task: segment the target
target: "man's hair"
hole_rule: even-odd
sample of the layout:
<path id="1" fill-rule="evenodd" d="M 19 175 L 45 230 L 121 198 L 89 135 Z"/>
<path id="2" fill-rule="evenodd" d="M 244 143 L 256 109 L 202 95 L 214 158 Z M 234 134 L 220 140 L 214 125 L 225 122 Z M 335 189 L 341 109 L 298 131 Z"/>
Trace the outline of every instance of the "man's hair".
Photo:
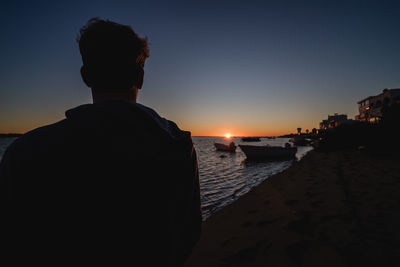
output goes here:
<path id="1" fill-rule="evenodd" d="M 144 67 L 144 62 L 149 56 L 149 51 L 147 38 L 140 38 L 129 25 L 122 25 L 108 20 L 104 20 L 97 18 L 92 18 L 80 29 L 80 33 L 77 38 L 83 63 L 87 77 L 89 77 L 91 87 L 97 90 L 112 90 L 129 89 L 136 83 L 140 69 Z"/>

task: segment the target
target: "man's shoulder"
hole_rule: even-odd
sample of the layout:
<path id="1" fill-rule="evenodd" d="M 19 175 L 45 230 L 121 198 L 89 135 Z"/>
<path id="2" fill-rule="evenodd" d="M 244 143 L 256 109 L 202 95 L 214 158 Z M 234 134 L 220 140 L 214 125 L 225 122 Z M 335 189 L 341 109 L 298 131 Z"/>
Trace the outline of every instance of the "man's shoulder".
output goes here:
<path id="1" fill-rule="evenodd" d="M 62 139 L 65 134 L 67 126 L 67 121 L 64 119 L 55 123 L 39 127 L 29 131 L 19 137 L 9 146 L 7 150 L 10 151 L 17 152 L 23 150 L 32 149 L 37 146 L 42 146 L 50 142 L 55 139 Z"/>
<path id="2" fill-rule="evenodd" d="M 160 116 L 155 110 L 151 108 L 138 103 L 136 103 L 136 106 L 145 113 L 146 113 L 149 119 L 155 122 L 155 123 L 158 127 L 160 131 L 162 131 L 170 138 L 176 141 L 184 139 L 190 139 L 191 141 L 191 135 L 190 131 L 188 131 L 180 129 L 178 125 L 173 121 Z"/>

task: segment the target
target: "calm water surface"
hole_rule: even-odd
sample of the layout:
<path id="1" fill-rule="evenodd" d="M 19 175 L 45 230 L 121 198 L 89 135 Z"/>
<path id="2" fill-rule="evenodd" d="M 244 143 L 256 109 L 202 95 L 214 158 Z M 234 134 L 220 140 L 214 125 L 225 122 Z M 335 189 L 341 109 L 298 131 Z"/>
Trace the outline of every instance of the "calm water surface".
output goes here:
<path id="1" fill-rule="evenodd" d="M 269 162 L 258 162 L 254 163 L 245 161 L 245 156 L 239 147 L 236 153 L 219 152 L 215 150 L 214 142 L 229 144 L 232 140 L 237 144 L 266 145 L 266 144 L 278 146 L 283 146 L 290 138 L 277 138 L 275 139 L 261 138 L 261 142 L 247 143 L 241 142 L 240 138 L 234 138 L 228 139 L 221 137 L 193 137 L 193 141 L 197 152 L 200 176 L 201 198 L 203 214 L 203 218 L 206 219 L 212 214 L 236 200 L 269 177 L 286 169 L 292 164 L 293 160 L 289 161 Z M 0 138 L 0 161 L 8 145 L 16 138 Z M 298 147 L 298 151 L 296 155 L 297 160 L 301 159 L 306 153 L 312 149 L 311 147 Z"/>
<path id="2" fill-rule="evenodd" d="M 282 146 L 289 141 L 289 138 L 277 138 L 275 139 L 261 138 L 261 142 L 242 142 L 240 138 L 235 138 L 227 139 L 223 137 L 193 137 L 193 141 L 197 152 L 200 176 L 201 196 L 203 215 L 203 219 L 207 219 L 211 215 L 223 207 L 233 202 L 269 177 L 286 169 L 293 163 L 293 160 L 270 162 L 249 162 L 245 161 L 246 157 L 239 147 L 235 153 L 215 151 L 214 142 L 229 144 L 232 140 L 237 144 L 247 144 L 260 146 L 265 145 Z M 296 160 L 300 160 L 313 147 L 298 147 L 298 151 L 296 155 Z"/>

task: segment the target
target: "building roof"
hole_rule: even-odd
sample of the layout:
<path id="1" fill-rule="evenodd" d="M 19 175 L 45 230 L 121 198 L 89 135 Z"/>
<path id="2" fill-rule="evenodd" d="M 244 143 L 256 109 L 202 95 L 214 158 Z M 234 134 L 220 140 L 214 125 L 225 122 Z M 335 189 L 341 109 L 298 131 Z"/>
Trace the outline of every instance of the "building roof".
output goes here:
<path id="1" fill-rule="evenodd" d="M 357 102 L 357 104 L 359 104 L 371 98 L 377 97 L 378 96 L 382 94 L 387 90 L 388 90 L 392 93 L 397 93 L 395 94 L 399 93 L 400 95 L 400 88 L 396 88 L 390 89 L 386 88 L 384 89 L 383 89 L 382 93 L 379 94 L 374 96 L 369 96 Z"/>
<path id="2" fill-rule="evenodd" d="M 371 98 L 376 97 L 374 96 L 369 96 L 357 102 L 357 104 L 359 104 Z"/>

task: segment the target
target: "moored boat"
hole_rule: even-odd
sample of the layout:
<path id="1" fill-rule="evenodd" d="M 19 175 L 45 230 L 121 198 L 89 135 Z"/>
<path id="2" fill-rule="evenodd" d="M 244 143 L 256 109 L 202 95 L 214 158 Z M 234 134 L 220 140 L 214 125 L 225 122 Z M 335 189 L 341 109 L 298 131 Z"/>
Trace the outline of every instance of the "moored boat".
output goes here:
<path id="1" fill-rule="evenodd" d="M 249 160 L 253 160 L 268 159 L 273 160 L 284 159 L 288 159 L 295 158 L 295 155 L 297 151 L 297 147 L 292 147 L 288 146 L 284 147 L 274 146 L 259 146 L 243 145 L 239 145 L 239 146 Z"/>
<path id="2" fill-rule="evenodd" d="M 235 142 L 232 142 L 228 145 L 227 145 L 219 143 L 214 143 L 214 147 L 215 146 L 217 151 L 219 151 L 232 152 L 232 153 L 236 151 L 237 146 L 233 143 Z"/>
<path id="3" fill-rule="evenodd" d="M 306 146 L 310 143 L 305 137 L 300 135 L 297 135 L 290 139 L 290 141 L 296 146 Z"/>
<path id="4" fill-rule="evenodd" d="M 240 139 L 244 142 L 259 142 L 260 140 L 260 138 L 258 137 L 244 137 Z"/>

